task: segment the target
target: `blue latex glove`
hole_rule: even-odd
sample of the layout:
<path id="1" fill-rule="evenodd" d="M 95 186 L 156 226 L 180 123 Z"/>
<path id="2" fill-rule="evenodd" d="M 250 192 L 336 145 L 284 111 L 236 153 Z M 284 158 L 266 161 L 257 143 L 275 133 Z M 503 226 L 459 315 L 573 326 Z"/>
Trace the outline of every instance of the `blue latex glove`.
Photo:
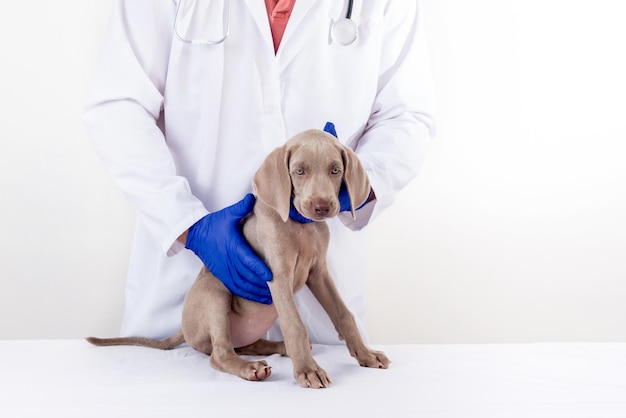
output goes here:
<path id="1" fill-rule="evenodd" d="M 338 198 L 340 205 L 340 212 L 345 211 L 351 211 L 350 197 L 349 197 L 345 183 L 342 183 L 339 193 Z M 327 122 L 323 130 L 328 133 L 332 134 L 336 138 L 338 138 L 335 128 L 334 124 L 331 122 Z M 357 210 L 361 208 L 366 204 L 368 199 L 356 209 Z"/>
<path id="2" fill-rule="evenodd" d="M 244 298 L 266 304 L 272 304 L 271 293 L 266 282 L 272 279 L 272 273 L 263 261 L 256 255 L 243 236 L 241 229 L 241 220 L 250 213 L 254 205 L 255 199 L 252 194 L 248 194 L 240 202 L 221 210 L 207 215 L 201 219 L 189 229 L 185 247 L 193 251 L 203 262 L 212 273 L 234 294 Z"/>
<path id="3" fill-rule="evenodd" d="M 338 138 L 338 136 L 336 132 L 334 124 L 331 122 L 326 122 L 326 123 L 323 130 L 325 130 L 323 131 L 329 133 L 332 135 L 336 138 Z"/>
<path id="4" fill-rule="evenodd" d="M 350 200 L 345 183 L 342 183 L 339 193 L 338 198 L 340 205 L 340 212 L 347 211 L 351 211 L 351 207 Z M 368 198 L 359 206 L 354 210 L 358 210 L 365 206 L 369 200 L 369 195 Z M 370 193 L 371 196 L 371 190 Z"/>
<path id="5" fill-rule="evenodd" d="M 310 219 L 305 217 L 298 212 L 293 203 L 293 198 L 292 196 L 291 201 L 289 216 L 291 219 L 302 224 L 314 222 L 314 221 Z"/>
<path id="6" fill-rule="evenodd" d="M 339 212 L 347 211 L 351 211 L 350 197 L 349 197 L 347 189 L 344 182 L 342 182 L 339 193 L 338 198 L 340 206 Z"/>

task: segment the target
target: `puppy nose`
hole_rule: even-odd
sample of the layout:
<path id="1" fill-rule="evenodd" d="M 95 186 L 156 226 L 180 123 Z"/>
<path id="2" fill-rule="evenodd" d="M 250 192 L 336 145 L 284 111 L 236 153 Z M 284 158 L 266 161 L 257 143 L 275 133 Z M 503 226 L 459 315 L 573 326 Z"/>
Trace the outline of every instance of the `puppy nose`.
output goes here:
<path id="1" fill-rule="evenodd" d="M 320 216 L 327 216 L 330 211 L 330 206 L 327 204 L 316 204 L 314 209 L 315 209 L 316 214 Z"/>

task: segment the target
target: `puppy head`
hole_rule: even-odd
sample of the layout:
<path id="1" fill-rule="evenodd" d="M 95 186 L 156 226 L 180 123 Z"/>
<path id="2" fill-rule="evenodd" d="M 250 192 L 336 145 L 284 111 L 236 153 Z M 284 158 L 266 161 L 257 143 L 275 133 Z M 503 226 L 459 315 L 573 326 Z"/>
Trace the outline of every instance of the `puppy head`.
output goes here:
<path id="1" fill-rule="evenodd" d="M 292 197 L 296 210 L 305 217 L 316 221 L 320 221 L 336 216 L 339 210 L 339 203 L 337 198 L 342 181 L 345 182 L 352 208 L 366 200 L 370 190 L 369 180 L 356 154 L 350 149 L 344 146 L 333 136 L 320 130 L 308 130 L 294 136 L 282 146 L 276 149 L 268 155 L 254 177 L 253 186 L 258 199 L 276 210 L 284 222 L 288 220 Z"/>

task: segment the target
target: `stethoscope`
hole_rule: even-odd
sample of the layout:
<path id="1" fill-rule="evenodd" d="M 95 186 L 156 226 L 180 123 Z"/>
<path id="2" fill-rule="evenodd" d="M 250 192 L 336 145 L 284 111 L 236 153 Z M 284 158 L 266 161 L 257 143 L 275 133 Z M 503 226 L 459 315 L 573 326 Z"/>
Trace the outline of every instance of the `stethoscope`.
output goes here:
<path id="1" fill-rule="evenodd" d="M 358 29 L 356 23 L 351 19 L 353 4 L 353 0 L 348 0 L 348 7 L 345 18 L 342 18 L 332 24 L 330 35 L 333 41 L 342 46 L 346 46 L 351 44 L 358 38 Z M 225 29 L 221 38 L 215 39 L 199 38 L 189 39 L 181 35 L 178 29 L 182 5 L 185 0 L 180 0 L 177 7 L 174 25 L 174 33 L 177 39 L 184 43 L 196 45 L 217 45 L 223 43 L 228 37 L 230 33 L 231 15 L 231 0 L 227 0 L 226 21 Z"/>

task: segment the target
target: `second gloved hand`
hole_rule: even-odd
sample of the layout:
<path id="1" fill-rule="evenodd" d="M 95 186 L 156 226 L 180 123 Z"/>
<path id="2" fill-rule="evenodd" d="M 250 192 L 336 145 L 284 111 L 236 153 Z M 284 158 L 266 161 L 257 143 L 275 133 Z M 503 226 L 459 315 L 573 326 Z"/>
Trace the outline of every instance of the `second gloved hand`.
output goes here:
<path id="1" fill-rule="evenodd" d="M 256 254 L 245 240 L 241 231 L 241 221 L 253 208 L 255 200 L 253 194 L 248 194 L 240 202 L 221 210 L 207 215 L 201 219 L 189 229 L 185 246 L 196 254 L 213 274 L 234 294 L 244 298 L 267 304 L 272 304 L 271 293 L 266 282 L 272 279 L 272 274 L 268 267 Z"/>
<path id="2" fill-rule="evenodd" d="M 338 197 L 340 205 L 340 211 L 349 211 L 352 209 L 350 201 L 350 197 L 347 190 L 345 183 L 342 182 Z M 336 138 L 338 138 L 334 124 L 331 122 L 327 122 L 322 130 L 332 135 Z M 354 209 L 357 210 L 363 207 L 369 200 L 369 195 L 368 198 L 358 206 Z"/>

